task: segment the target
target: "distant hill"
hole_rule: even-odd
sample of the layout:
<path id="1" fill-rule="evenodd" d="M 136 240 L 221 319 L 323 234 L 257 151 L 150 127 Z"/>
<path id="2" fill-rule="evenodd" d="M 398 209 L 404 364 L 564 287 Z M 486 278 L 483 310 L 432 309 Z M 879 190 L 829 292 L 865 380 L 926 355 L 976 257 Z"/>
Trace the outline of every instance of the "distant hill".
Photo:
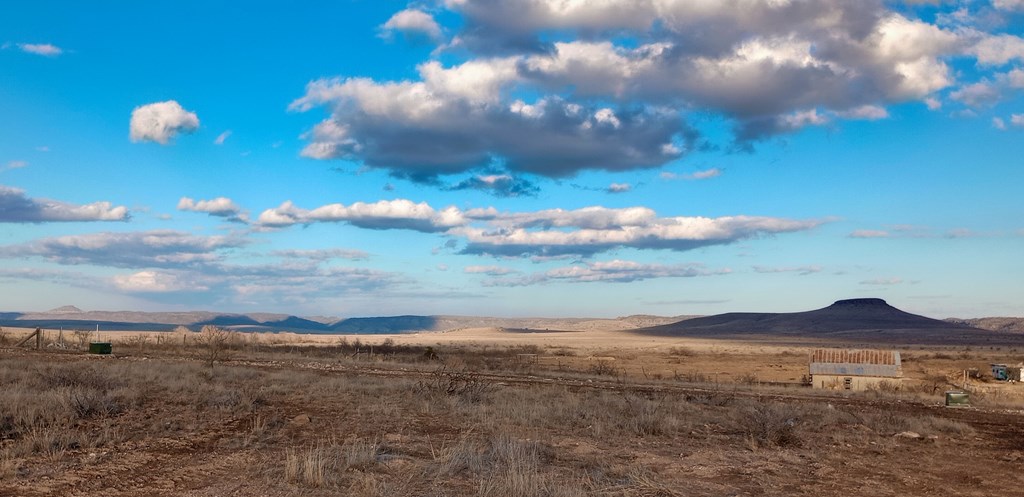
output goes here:
<path id="1" fill-rule="evenodd" d="M 675 323 L 638 329 L 633 331 L 646 334 L 718 338 L 799 338 L 855 341 L 859 340 L 900 343 L 950 343 L 986 341 L 998 337 L 992 333 L 963 323 L 943 321 L 905 312 L 889 305 L 881 298 L 840 300 L 825 308 L 810 311 L 791 313 L 731 313 L 695 318 Z"/>
<path id="2" fill-rule="evenodd" d="M 220 315 L 210 319 L 205 320 L 193 324 L 200 326 L 211 325 L 220 327 L 241 326 L 249 326 L 260 325 L 260 322 L 246 315 Z M 194 323 L 186 323 L 190 325 Z"/>
<path id="3" fill-rule="evenodd" d="M 107 331 L 170 330 L 182 325 L 197 331 L 207 324 L 243 331 L 289 331 L 299 333 L 382 334 L 418 332 L 437 332 L 455 329 L 489 327 L 513 329 L 574 331 L 631 329 L 675 322 L 688 316 L 666 317 L 662 316 L 636 315 L 610 319 L 586 318 L 510 318 L 442 315 L 438 316 L 406 315 L 402 316 L 337 318 L 325 316 L 301 317 L 283 314 L 261 313 L 237 314 L 204 311 L 178 312 L 100 311 L 85 311 L 73 306 L 64 306 L 44 312 L 30 313 L 7 312 L 0 314 L 0 326 L 59 328 L 72 329 L 92 329 L 97 325 Z"/>
<path id="4" fill-rule="evenodd" d="M 1024 333 L 1024 318 L 1014 317 L 988 317 L 984 318 L 962 319 L 955 318 L 951 318 L 944 320 L 947 322 L 969 326 L 994 331 L 1012 333 Z"/>
<path id="5" fill-rule="evenodd" d="M 75 314 L 83 312 L 82 310 L 72 305 L 67 305 L 46 311 L 46 313 L 51 314 Z"/>

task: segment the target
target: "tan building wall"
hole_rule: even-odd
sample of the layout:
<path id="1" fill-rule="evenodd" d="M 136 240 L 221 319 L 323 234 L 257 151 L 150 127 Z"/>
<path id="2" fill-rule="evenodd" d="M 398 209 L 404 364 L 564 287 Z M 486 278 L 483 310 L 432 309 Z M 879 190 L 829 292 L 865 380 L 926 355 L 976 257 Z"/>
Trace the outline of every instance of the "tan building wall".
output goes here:
<path id="1" fill-rule="evenodd" d="M 901 380 L 901 378 L 861 376 L 851 376 L 833 375 L 815 374 L 812 378 L 812 384 L 813 388 L 829 389 L 836 390 L 845 390 L 862 391 L 878 387 L 884 382 L 898 385 Z"/>

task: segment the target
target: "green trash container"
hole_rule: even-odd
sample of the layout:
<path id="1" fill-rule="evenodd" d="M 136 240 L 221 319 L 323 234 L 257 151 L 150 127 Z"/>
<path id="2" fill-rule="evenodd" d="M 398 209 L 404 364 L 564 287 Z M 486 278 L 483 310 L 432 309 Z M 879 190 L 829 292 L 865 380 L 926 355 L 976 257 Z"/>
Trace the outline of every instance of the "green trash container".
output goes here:
<path id="1" fill-rule="evenodd" d="M 112 354 L 112 344 L 109 342 L 90 342 L 89 347 L 89 353 L 93 354 L 108 355 Z"/>
<path id="2" fill-rule="evenodd" d="M 969 393 L 960 391 L 947 391 L 945 394 L 945 405 L 948 407 L 970 407 Z"/>

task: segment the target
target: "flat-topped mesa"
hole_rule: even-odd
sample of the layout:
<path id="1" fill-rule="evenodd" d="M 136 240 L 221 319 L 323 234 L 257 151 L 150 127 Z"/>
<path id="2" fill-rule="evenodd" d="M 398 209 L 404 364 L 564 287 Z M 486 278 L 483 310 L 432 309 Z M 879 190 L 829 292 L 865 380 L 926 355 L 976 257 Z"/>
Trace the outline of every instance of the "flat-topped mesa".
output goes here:
<path id="1" fill-rule="evenodd" d="M 830 307 L 891 307 L 885 300 L 878 298 L 858 298 L 854 299 L 839 300 L 833 303 Z"/>

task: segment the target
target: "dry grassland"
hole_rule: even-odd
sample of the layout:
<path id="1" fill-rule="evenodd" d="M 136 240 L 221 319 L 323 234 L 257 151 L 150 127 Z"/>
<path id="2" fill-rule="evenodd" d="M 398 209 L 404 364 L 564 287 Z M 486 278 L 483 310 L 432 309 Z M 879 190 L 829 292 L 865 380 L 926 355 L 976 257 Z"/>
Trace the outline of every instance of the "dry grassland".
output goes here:
<path id="1" fill-rule="evenodd" d="M 960 368 L 1015 356 L 1012 350 L 917 349 L 903 352 L 908 382 L 903 387 L 849 395 L 812 391 L 797 385 L 806 368 L 806 350 L 786 345 L 688 341 L 604 335 L 505 333 L 489 330 L 387 337 L 318 337 L 310 344 L 289 336 L 183 333 L 104 335 L 115 342 L 113 359 L 82 354 L 74 337 L 39 351 L 9 348 L 22 329 L 0 339 L 0 383 L 0 495 L 218 496 L 222 495 L 541 496 L 763 496 L 1010 495 L 1024 485 L 1024 425 L 1015 390 L 979 395 L 981 408 L 962 410 L 938 408 L 939 393 Z"/>

